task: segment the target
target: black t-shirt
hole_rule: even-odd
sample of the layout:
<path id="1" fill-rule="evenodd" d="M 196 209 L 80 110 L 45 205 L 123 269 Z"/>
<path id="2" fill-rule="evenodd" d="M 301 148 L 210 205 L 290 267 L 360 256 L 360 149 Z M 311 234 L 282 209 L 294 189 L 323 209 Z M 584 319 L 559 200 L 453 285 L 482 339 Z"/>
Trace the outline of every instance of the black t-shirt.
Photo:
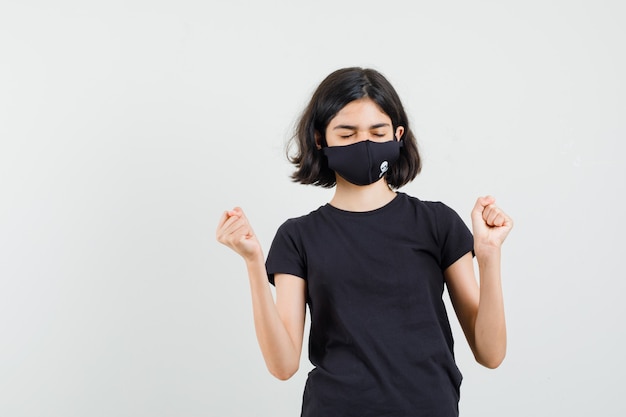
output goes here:
<path id="1" fill-rule="evenodd" d="M 281 225 L 272 243 L 266 262 L 269 279 L 273 283 L 275 273 L 291 274 L 307 280 L 307 301 L 311 317 L 309 344 L 309 359 L 315 367 L 309 374 L 303 398 L 302 417 L 366 416 L 428 416 L 458 416 L 459 389 L 462 377 L 455 363 L 453 351 L 453 339 L 442 295 L 444 288 L 443 271 L 462 256 L 473 250 L 473 239 L 470 231 L 455 211 L 440 202 L 426 202 L 399 192 L 390 203 L 376 210 L 365 212 L 347 212 L 327 204 L 305 216 L 288 220 Z"/>

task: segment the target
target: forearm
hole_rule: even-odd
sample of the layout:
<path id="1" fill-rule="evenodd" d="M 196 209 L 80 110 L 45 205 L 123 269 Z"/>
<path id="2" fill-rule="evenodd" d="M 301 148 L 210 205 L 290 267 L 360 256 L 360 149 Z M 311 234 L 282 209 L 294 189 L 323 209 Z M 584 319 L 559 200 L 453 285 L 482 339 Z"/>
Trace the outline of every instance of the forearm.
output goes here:
<path id="1" fill-rule="evenodd" d="M 248 270 L 251 292 L 255 331 L 260 348 L 268 369 L 274 376 L 282 380 L 288 379 L 298 370 L 300 358 L 300 351 L 290 337 L 286 327 L 281 319 L 272 295 L 265 267 L 262 256 L 258 256 L 253 260 L 247 260 L 246 265 Z"/>
<path id="2" fill-rule="evenodd" d="M 499 248 L 494 248 L 477 255 L 480 279 L 480 297 L 474 332 L 476 350 L 475 353 L 477 361 L 487 367 L 492 368 L 499 366 L 505 356 L 507 339 L 503 297 L 501 279 L 501 253 Z"/>

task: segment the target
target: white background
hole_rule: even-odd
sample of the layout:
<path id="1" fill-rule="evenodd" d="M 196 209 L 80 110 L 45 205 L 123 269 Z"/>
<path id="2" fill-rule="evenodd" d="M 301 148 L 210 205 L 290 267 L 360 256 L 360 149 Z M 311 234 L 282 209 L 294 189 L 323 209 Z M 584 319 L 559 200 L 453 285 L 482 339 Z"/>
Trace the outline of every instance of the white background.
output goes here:
<path id="1" fill-rule="evenodd" d="M 0 416 L 297 416 L 304 382 L 310 366 L 304 353 L 300 372 L 286 383 L 273 379 L 266 370 L 255 339 L 245 267 L 237 255 L 215 241 L 215 228 L 221 212 L 238 204 L 246 210 L 266 250 L 277 228 L 286 218 L 304 214 L 328 201 L 333 192 L 291 183 L 284 148 L 297 118 L 317 84 L 330 72 L 343 66 L 370 66 L 384 73 L 399 92 L 412 121 L 424 158 L 423 174 L 401 190 L 426 200 L 442 200 L 459 212 L 466 222 L 477 195 L 492 194 L 517 223 L 505 245 L 503 265 L 509 340 L 508 358 L 496 371 L 477 366 L 451 312 L 457 343 L 457 359 L 464 376 L 460 409 L 464 416 L 623 416 L 625 359 L 624 195 L 626 122 L 626 7 L 622 1 L 293 1 L 0 1 Z"/>

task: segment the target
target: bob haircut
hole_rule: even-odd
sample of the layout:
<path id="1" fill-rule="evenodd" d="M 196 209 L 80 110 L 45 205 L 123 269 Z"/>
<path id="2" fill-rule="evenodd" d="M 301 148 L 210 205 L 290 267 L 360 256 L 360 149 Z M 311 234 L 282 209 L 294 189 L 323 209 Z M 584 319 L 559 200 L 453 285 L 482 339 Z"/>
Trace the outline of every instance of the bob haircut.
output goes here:
<path id="1" fill-rule="evenodd" d="M 295 134 L 288 144 L 287 157 L 297 168 L 290 178 L 295 182 L 330 188 L 336 185 L 335 172 L 329 168 L 325 155 L 317 148 L 315 136 L 319 135 L 322 147 L 327 146 L 325 135 L 328 124 L 344 106 L 353 101 L 364 98 L 370 98 L 390 117 L 394 133 L 398 126 L 404 126 L 404 132 L 400 140 L 404 142 L 400 150 L 400 156 L 387 173 L 386 180 L 390 187 L 397 189 L 413 180 L 421 170 L 421 158 L 418 151 L 416 139 L 409 126 L 409 122 L 397 92 L 383 75 L 375 70 L 356 67 L 350 67 L 337 70 L 328 75 L 317 88 L 297 124 Z M 296 149 L 294 154 L 290 154 L 291 144 L 295 144 Z"/>

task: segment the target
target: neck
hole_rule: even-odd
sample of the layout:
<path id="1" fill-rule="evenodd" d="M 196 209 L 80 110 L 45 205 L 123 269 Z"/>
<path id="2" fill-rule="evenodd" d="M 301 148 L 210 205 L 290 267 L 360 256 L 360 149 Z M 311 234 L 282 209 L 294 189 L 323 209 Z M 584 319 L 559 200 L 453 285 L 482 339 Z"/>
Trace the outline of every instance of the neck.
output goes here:
<path id="1" fill-rule="evenodd" d="M 384 206 L 394 199 L 396 195 L 394 191 L 390 189 L 384 178 L 372 184 L 365 186 L 358 186 L 351 183 L 337 175 L 337 183 L 335 193 L 330 203 L 333 206 L 342 210 L 357 212 L 361 212 L 374 210 Z"/>

